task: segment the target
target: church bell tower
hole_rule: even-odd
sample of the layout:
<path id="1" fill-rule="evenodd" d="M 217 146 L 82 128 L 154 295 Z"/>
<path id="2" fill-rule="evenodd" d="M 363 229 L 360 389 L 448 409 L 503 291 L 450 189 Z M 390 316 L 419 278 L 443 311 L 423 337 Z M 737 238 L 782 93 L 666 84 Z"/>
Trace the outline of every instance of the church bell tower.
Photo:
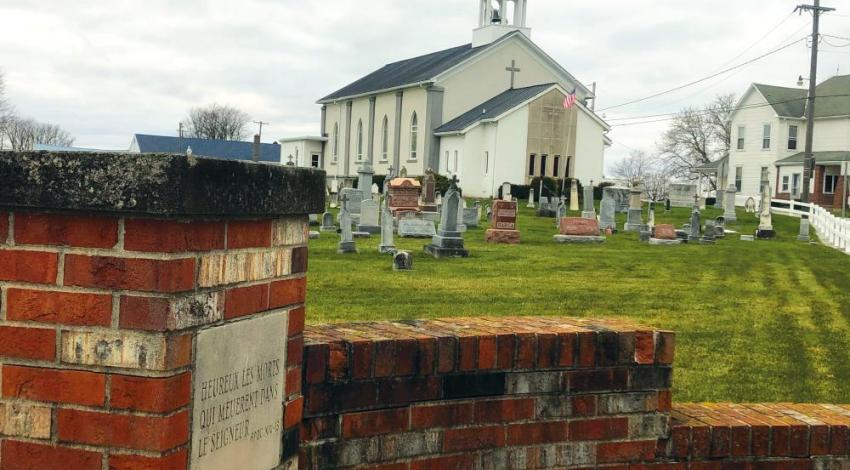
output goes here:
<path id="1" fill-rule="evenodd" d="M 527 0 L 479 0 L 479 26 L 474 30 L 472 46 L 477 47 L 489 44 L 514 31 L 519 31 L 530 39 L 532 30 L 526 26 Z"/>

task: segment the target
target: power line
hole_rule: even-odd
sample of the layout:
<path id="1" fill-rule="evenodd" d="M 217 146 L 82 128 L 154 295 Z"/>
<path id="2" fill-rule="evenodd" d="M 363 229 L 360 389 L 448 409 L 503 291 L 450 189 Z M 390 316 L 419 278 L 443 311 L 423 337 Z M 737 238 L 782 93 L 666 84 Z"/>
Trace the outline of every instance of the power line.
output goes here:
<path id="1" fill-rule="evenodd" d="M 630 120 L 654 118 L 658 117 L 663 118 L 646 121 L 631 122 L 620 124 L 615 124 L 611 127 L 625 127 L 670 121 L 678 118 L 680 113 L 667 113 L 663 114 L 651 115 L 628 118 L 618 118 L 624 120 Z M 734 109 L 736 110 L 753 109 L 800 101 L 804 101 L 808 98 L 803 97 L 794 99 L 761 104 L 744 106 Z M 815 97 L 821 99 L 827 98 L 850 97 L 850 94 L 835 94 L 831 95 L 823 95 Z M 712 112 L 709 110 L 695 111 L 693 115 L 702 116 L 708 115 Z"/>
<path id="2" fill-rule="evenodd" d="M 808 38 L 802 38 L 785 45 L 735 66 L 723 70 L 705 77 L 685 84 L 668 90 L 650 95 L 646 97 L 598 110 L 601 112 L 645 101 L 674 92 L 706 81 L 729 72 L 751 64 L 795 45 L 803 41 Z"/>

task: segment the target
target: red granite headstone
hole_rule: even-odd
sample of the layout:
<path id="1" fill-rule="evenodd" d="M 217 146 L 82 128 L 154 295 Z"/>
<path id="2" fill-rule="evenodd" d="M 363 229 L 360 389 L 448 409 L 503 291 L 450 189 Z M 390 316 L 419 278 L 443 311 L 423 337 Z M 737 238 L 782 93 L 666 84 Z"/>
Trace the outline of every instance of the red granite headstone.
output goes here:
<path id="1" fill-rule="evenodd" d="M 655 227 L 655 234 L 653 238 L 661 240 L 676 240 L 677 238 L 675 227 L 672 225 L 666 225 L 662 224 Z"/>
<path id="2" fill-rule="evenodd" d="M 396 178 L 390 181 L 388 191 L 389 207 L 394 215 L 401 211 L 407 211 L 420 212 L 419 205 L 419 201 L 421 190 L 421 185 L 415 178 Z"/>
<path id="3" fill-rule="evenodd" d="M 600 236 L 598 221 L 594 219 L 574 218 L 562 218 L 560 221 L 560 235 L 571 236 L 592 236 L 596 237 Z"/>
<path id="4" fill-rule="evenodd" d="M 487 230 L 485 235 L 487 243 L 514 244 L 520 243 L 520 233 L 517 229 L 517 203 L 512 201 L 493 200 L 491 229 Z"/>

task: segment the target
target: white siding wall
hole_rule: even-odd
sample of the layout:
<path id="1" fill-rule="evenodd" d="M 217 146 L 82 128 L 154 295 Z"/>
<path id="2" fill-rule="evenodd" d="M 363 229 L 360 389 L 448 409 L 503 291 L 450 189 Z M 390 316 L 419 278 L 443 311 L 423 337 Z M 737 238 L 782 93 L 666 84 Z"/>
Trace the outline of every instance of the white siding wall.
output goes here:
<path id="1" fill-rule="evenodd" d="M 775 185 L 776 168 L 774 163 L 780 158 L 790 155 L 787 151 L 787 122 L 781 122 L 771 106 L 761 106 L 747 109 L 742 109 L 734 115 L 732 123 L 732 148 L 730 154 L 730 166 L 729 183 L 734 185 L 737 166 L 743 168 L 742 188 L 738 200 L 744 200 L 748 197 L 757 198 L 760 192 L 761 171 L 762 167 L 768 167 L 768 178 L 773 189 Z M 758 91 L 752 90 L 745 98 L 742 103 L 742 107 L 765 105 L 766 101 Z M 771 125 L 771 145 L 769 150 L 762 150 L 763 127 L 766 123 Z M 739 126 L 745 126 L 745 145 L 743 150 L 737 150 L 738 130 Z"/>
<path id="2" fill-rule="evenodd" d="M 482 195 L 495 197 L 500 187 L 503 182 L 509 182 L 513 184 L 524 184 L 527 171 L 526 164 L 526 154 L 528 138 L 529 106 L 524 106 L 499 121 L 496 141 L 496 159 L 491 153 L 491 164 L 493 168 L 490 172 L 491 177 L 488 186 L 482 188 Z"/>
<path id="3" fill-rule="evenodd" d="M 592 180 L 596 183 L 601 182 L 603 175 L 605 145 L 603 138 L 605 129 L 595 120 L 588 115 L 584 110 L 580 109 L 578 113 L 575 164 L 574 176 L 580 180 L 584 186 Z"/>

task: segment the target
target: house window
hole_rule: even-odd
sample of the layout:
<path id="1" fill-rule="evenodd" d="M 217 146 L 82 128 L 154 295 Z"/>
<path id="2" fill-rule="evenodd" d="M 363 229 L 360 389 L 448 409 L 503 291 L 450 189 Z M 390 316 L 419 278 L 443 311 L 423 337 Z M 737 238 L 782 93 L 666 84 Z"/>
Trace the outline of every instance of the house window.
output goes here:
<path id="1" fill-rule="evenodd" d="M 295 162 L 294 162 L 297 167 L 299 164 L 299 150 L 297 147 L 295 150 Z"/>
<path id="2" fill-rule="evenodd" d="M 760 189 L 761 188 L 763 188 L 767 183 L 768 185 L 770 181 L 769 176 L 769 167 L 761 167 Z"/>
<path id="3" fill-rule="evenodd" d="M 535 174 L 535 168 L 536 156 L 535 154 L 531 154 L 530 156 L 528 174 L 530 176 L 534 176 Z"/>
<path id="4" fill-rule="evenodd" d="M 561 157 L 559 156 L 555 156 L 554 159 L 553 175 L 556 179 L 557 178 L 559 177 L 560 163 Z"/>
<path id="5" fill-rule="evenodd" d="M 382 132 L 381 149 L 382 161 L 387 161 L 388 155 L 388 119 L 386 114 L 383 119 L 382 126 Z"/>
<path id="6" fill-rule="evenodd" d="M 484 154 L 485 159 L 484 174 L 489 174 L 489 151 L 485 151 Z"/>
<path id="7" fill-rule="evenodd" d="M 318 154 L 312 154 L 311 157 L 311 166 L 314 168 L 320 168 L 320 155 Z"/>
<path id="8" fill-rule="evenodd" d="M 540 174 L 541 178 L 546 176 L 546 172 L 547 166 L 546 167 L 547 161 L 547 155 L 543 155 L 541 156 L 540 167 Z"/>
<path id="9" fill-rule="evenodd" d="M 825 167 L 824 175 L 823 190 L 823 194 L 834 194 L 837 186 L 838 178 L 838 170 L 834 167 Z"/>
<path id="10" fill-rule="evenodd" d="M 802 177 L 801 173 L 797 173 L 792 175 L 792 185 L 791 189 L 793 197 L 794 196 L 799 196 L 800 192 L 800 184 Z"/>
<path id="11" fill-rule="evenodd" d="M 450 171 L 450 152 L 447 150 L 445 153 L 445 169 L 446 173 L 449 173 Z"/>
<path id="12" fill-rule="evenodd" d="M 782 187 L 781 192 L 786 193 L 790 192 L 789 191 L 790 180 L 790 176 L 786 175 L 782 177 Z"/>
<path id="13" fill-rule="evenodd" d="M 416 160 L 417 158 L 418 124 L 418 118 L 416 112 L 414 112 L 411 119 L 410 130 L 410 160 Z"/>
<path id="14" fill-rule="evenodd" d="M 771 147 L 771 124 L 765 124 L 763 128 L 763 137 L 762 150 L 769 150 Z"/>
<path id="15" fill-rule="evenodd" d="M 565 179 L 570 177 L 572 164 L 573 158 L 572 156 L 568 156 L 567 159 L 565 171 L 564 175 Z"/>
<path id="16" fill-rule="evenodd" d="M 358 161 L 362 160 L 363 154 L 363 127 L 362 120 L 358 120 L 357 137 L 357 157 Z"/>
<path id="17" fill-rule="evenodd" d="M 737 135 L 737 150 L 744 150 L 745 146 L 745 126 L 738 126 Z"/>
<path id="18" fill-rule="evenodd" d="M 739 166 L 736 169 L 735 184 L 737 192 L 740 193 L 742 190 L 743 167 Z"/>
<path id="19" fill-rule="evenodd" d="M 338 160 L 339 140 L 339 124 L 335 122 L 333 133 L 333 160 L 336 161 Z"/>
<path id="20" fill-rule="evenodd" d="M 454 152 L 454 173 L 457 174 L 458 172 L 459 157 L 459 153 L 456 149 Z"/>
<path id="21" fill-rule="evenodd" d="M 798 126 L 794 125 L 789 126 L 788 145 L 788 150 L 796 150 L 798 147 Z"/>

